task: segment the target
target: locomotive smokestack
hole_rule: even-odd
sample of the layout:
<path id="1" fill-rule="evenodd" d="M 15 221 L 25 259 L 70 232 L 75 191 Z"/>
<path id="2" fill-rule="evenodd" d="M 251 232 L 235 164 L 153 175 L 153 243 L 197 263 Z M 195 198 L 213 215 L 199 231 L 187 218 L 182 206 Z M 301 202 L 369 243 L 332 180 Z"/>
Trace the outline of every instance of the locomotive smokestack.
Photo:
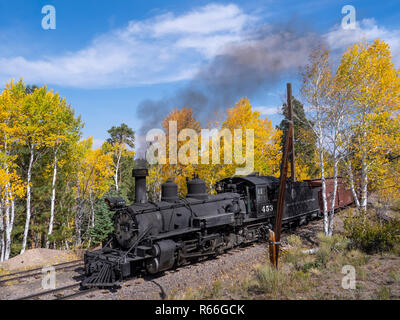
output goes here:
<path id="1" fill-rule="evenodd" d="M 148 175 L 148 170 L 146 169 L 133 169 L 132 174 L 132 175 L 135 179 L 135 203 L 147 203 L 146 188 L 146 178 Z"/>

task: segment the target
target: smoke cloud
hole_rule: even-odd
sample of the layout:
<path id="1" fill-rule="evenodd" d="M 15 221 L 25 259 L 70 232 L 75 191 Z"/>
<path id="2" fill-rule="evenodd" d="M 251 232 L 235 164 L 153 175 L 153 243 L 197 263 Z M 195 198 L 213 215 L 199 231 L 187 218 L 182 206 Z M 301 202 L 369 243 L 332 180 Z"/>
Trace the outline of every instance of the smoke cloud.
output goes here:
<path id="1" fill-rule="evenodd" d="M 140 131 L 140 136 L 145 136 L 150 129 L 160 127 L 163 118 L 174 108 L 189 107 L 193 109 L 195 117 L 204 124 L 214 116 L 217 112 L 231 107 L 242 97 L 254 95 L 261 91 L 266 91 L 286 74 L 296 71 L 307 62 L 310 51 L 322 42 L 315 33 L 300 30 L 292 26 L 264 26 L 253 30 L 245 35 L 244 40 L 239 43 L 233 43 L 222 48 L 219 54 L 210 61 L 202 66 L 192 80 L 182 89 L 169 96 L 156 100 L 148 99 L 141 102 L 137 108 L 137 117 L 142 120 L 143 125 Z M 139 156 L 144 156 L 146 147 L 142 142 L 137 151 Z"/>

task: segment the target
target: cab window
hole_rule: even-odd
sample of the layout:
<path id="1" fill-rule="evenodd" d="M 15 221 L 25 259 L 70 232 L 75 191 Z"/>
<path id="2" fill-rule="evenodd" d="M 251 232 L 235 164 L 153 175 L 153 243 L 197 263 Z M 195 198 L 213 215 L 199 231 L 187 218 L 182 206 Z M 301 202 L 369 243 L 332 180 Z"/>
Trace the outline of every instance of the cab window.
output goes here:
<path id="1" fill-rule="evenodd" d="M 267 191 L 266 187 L 261 187 L 257 188 L 257 191 L 258 201 L 261 202 L 267 201 Z"/>

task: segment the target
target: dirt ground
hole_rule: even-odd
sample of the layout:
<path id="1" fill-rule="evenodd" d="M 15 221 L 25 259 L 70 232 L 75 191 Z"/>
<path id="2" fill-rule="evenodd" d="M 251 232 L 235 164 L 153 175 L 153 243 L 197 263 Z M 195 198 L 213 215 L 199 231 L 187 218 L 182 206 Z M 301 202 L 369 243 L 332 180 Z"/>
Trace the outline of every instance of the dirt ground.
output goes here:
<path id="1" fill-rule="evenodd" d="M 0 272 L 4 274 L 17 271 L 30 269 L 50 265 L 52 265 L 79 259 L 83 256 L 81 251 L 56 250 L 41 248 L 37 248 L 35 249 L 31 249 L 26 251 L 22 254 L 16 256 L 6 261 L 0 263 Z"/>
<path id="2" fill-rule="evenodd" d="M 374 300 L 395 300 L 400 299 L 400 255 L 395 252 L 372 254 L 366 254 L 358 250 L 332 250 L 325 258 L 325 263 L 320 266 L 315 254 L 305 254 L 301 251 L 311 248 L 315 249 L 321 246 L 318 233 L 322 232 L 323 224 L 321 220 L 293 231 L 300 239 L 300 243 L 297 248 L 287 243 L 287 235 L 283 238 L 282 243 L 286 245 L 283 250 L 289 252 L 295 248 L 298 254 L 287 255 L 283 254 L 278 271 L 271 267 L 268 261 L 255 267 L 248 273 L 247 277 L 239 279 L 232 275 L 220 278 L 212 283 L 196 289 L 185 290 L 170 297 L 174 299 L 262 299 L 302 299 L 315 300 L 326 299 L 335 300 L 339 299 Z M 342 286 L 345 275 L 343 269 L 344 265 L 354 267 L 355 283 L 355 288 L 346 288 Z M 335 217 L 335 229 L 337 234 L 343 233 L 343 213 Z"/>
<path id="3" fill-rule="evenodd" d="M 301 259 L 281 259 L 279 277 L 261 286 L 255 287 L 253 283 L 259 266 L 268 266 L 268 244 L 260 243 L 252 246 L 231 251 L 216 258 L 168 271 L 155 277 L 132 279 L 125 282 L 119 290 L 113 292 L 102 290 L 80 296 L 74 299 L 130 300 L 135 299 L 324 299 L 400 299 L 400 256 L 391 253 L 367 255 L 358 251 L 341 252 L 330 255 L 324 267 L 312 266 L 312 258 L 302 256 L 300 269 L 293 266 L 293 261 Z M 0 264 L 0 269 L 11 271 L 59 263 L 79 259 L 81 252 L 33 249 Z M 284 250 L 292 248 L 287 238 L 293 234 L 301 239 L 301 249 L 315 249 L 320 245 L 318 235 L 323 229 L 323 220 L 318 220 L 296 229 L 284 232 L 282 236 L 282 246 Z M 0 299 L 12 299 L 40 290 L 41 278 L 27 280 L 26 282 L 1 288 Z M 344 265 L 355 265 L 356 285 L 355 289 L 342 289 L 343 276 L 342 269 Z M 74 270 L 57 275 L 57 287 L 65 285 L 77 280 L 82 271 Z M 335 219 L 335 230 L 339 233 L 343 231 L 343 217 L 339 214 Z M 311 263 L 311 267 L 304 267 Z"/>

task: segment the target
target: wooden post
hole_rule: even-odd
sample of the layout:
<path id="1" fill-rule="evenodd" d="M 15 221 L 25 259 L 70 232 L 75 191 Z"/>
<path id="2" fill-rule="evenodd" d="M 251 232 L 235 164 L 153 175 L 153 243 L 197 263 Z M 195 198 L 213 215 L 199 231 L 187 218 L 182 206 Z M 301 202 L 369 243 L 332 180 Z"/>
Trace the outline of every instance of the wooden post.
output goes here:
<path id="1" fill-rule="evenodd" d="M 278 194 L 278 200 L 276 217 L 275 222 L 275 229 L 274 231 L 275 241 L 270 240 L 275 248 L 274 252 L 275 256 L 275 259 L 271 259 L 271 263 L 278 267 L 279 253 L 280 242 L 282 223 L 283 214 L 285 202 L 286 185 L 288 168 L 288 157 L 289 153 L 293 148 L 293 121 L 289 120 L 287 123 L 287 135 L 285 140 L 285 144 L 283 150 L 281 170 L 280 177 L 280 182 Z M 291 87 L 288 83 L 288 104 L 291 97 Z M 292 163 L 292 164 L 294 168 L 294 163 Z M 294 172 L 292 170 L 292 175 Z"/>
<path id="2" fill-rule="evenodd" d="M 276 240 L 275 239 L 275 235 L 274 231 L 270 230 L 269 231 L 269 249 L 270 261 L 275 267 L 276 265 L 276 257 L 275 244 Z"/>
<path id="3" fill-rule="evenodd" d="M 287 96 L 288 116 L 288 120 L 292 122 L 293 122 L 293 107 L 292 90 L 291 83 L 287 83 Z M 292 144 L 291 143 L 291 148 L 289 148 L 291 155 L 291 177 L 293 182 L 297 181 L 296 180 L 295 159 L 294 136 L 294 132 L 293 132 L 291 140 Z"/>

